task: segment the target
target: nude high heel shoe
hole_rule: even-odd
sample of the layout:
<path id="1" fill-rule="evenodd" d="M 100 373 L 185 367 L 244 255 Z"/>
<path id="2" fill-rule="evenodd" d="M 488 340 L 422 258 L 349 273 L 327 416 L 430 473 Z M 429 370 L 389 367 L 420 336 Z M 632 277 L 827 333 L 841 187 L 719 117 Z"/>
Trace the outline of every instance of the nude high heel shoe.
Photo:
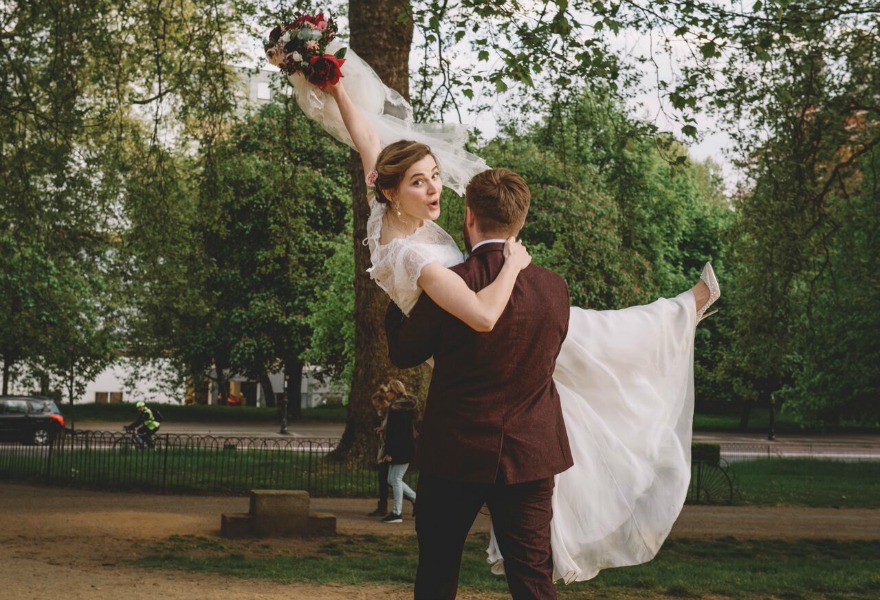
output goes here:
<path id="1" fill-rule="evenodd" d="M 719 299 L 721 294 L 719 285 L 712 267 L 710 263 L 706 263 L 700 275 L 700 279 L 705 282 L 709 290 L 710 298 L 697 312 L 697 323 L 717 312 L 717 310 L 711 312 L 707 314 L 706 311 L 713 303 Z"/>

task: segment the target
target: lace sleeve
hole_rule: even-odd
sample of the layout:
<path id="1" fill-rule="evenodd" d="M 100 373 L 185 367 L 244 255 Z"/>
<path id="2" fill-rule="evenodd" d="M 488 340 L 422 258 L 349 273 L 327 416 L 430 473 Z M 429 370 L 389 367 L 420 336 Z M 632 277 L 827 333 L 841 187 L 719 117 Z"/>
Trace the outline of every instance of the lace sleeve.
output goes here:
<path id="1" fill-rule="evenodd" d="M 422 291 L 418 286 L 418 280 L 424 266 L 437 260 L 424 252 L 425 248 L 417 244 L 410 244 L 398 239 L 382 246 L 378 246 L 378 251 L 371 254 L 372 266 L 368 271 L 371 277 L 389 296 L 398 306 L 404 314 L 408 315 Z"/>
<path id="2" fill-rule="evenodd" d="M 420 291 L 417 283 L 424 267 L 432 262 L 437 262 L 436 254 L 425 252 L 432 249 L 421 244 L 407 243 L 399 243 L 395 249 L 399 255 L 396 260 L 397 267 L 394 273 L 395 287 L 405 292 Z"/>
<path id="3" fill-rule="evenodd" d="M 371 212 L 367 225 L 368 238 L 363 242 L 370 248 L 371 267 L 368 271 L 372 279 L 381 287 L 407 316 L 423 291 L 418 286 L 418 280 L 424 267 L 434 261 L 448 267 L 462 262 L 463 257 L 451 237 L 441 228 L 432 222 L 427 222 L 414 233 L 407 237 L 392 240 L 386 244 L 380 244 L 382 218 L 385 207 L 371 199 Z"/>

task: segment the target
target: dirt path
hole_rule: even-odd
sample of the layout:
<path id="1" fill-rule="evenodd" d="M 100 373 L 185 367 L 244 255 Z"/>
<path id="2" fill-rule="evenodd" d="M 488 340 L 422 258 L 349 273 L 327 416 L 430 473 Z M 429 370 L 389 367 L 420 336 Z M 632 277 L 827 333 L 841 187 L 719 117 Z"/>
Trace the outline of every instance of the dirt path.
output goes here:
<path id="1" fill-rule="evenodd" d="M 148 550 L 150 543 L 176 535 L 217 536 L 222 513 L 246 512 L 247 498 L 229 497 L 161 496 L 98 492 L 0 483 L 0 599 L 31 600 L 60 597 L 66 600 L 139 600 L 204 598 L 210 600 L 333 600 L 383 597 L 387 600 L 411 598 L 411 589 L 399 586 L 282 585 L 264 582 L 177 572 L 142 573 L 127 564 Z M 856 510 L 687 506 L 672 532 L 672 537 L 719 537 L 795 539 L 803 538 L 854 539 L 880 539 L 880 510 Z M 314 499 L 313 509 L 337 514 L 339 533 L 350 534 L 415 535 L 411 519 L 400 525 L 385 525 L 364 516 L 374 506 L 370 500 Z M 481 516 L 474 530 L 487 532 L 488 520 Z M 494 596 L 459 594 L 463 600 L 483 600 Z"/>

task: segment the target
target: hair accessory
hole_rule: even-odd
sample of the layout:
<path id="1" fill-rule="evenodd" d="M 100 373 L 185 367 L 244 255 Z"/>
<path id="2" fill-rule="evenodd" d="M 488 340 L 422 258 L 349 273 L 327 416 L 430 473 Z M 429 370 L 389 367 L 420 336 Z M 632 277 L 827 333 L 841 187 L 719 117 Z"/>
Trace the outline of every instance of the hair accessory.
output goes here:
<path id="1" fill-rule="evenodd" d="M 370 171 L 366 178 L 366 182 L 368 186 L 375 186 L 376 181 L 378 176 L 378 174 L 376 170 L 371 170 L 373 171 Z"/>

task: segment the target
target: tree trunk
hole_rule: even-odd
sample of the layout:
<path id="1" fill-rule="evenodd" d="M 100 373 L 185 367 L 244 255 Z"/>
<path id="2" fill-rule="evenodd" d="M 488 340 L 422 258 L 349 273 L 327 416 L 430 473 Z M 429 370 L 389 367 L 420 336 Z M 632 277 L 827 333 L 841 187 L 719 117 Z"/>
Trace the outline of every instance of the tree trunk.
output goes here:
<path id="1" fill-rule="evenodd" d="M 50 388 L 50 380 L 48 374 L 42 371 L 39 376 L 40 386 L 40 395 L 50 397 L 52 396 L 52 392 Z M 4 392 L 5 395 L 5 389 Z"/>
<path id="2" fill-rule="evenodd" d="M 70 366 L 69 376 L 67 380 L 67 388 L 69 403 L 72 407 L 74 403 L 74 397 L 76 385 L 76 375 L 75 366 Z"/>
<path id="3" fill-rule="evenodd" d="M 287 410 L 287 416 L 288 420 L 302 420 L 302 374 L 304 366 L 303 362 L 297 358 L 285 359 L 285 371 Z"/>
<path id="4" fill-rule="evenodd" d="M 215 357 L 215 371 L 218 394 L 217 404 L 223 406 L 227 405 L 230 391 L 229 379 L 227 375 L 229 364 L 223 358 Z"/>
<path id="5" fill-rule="evenodd" d="M 270 378 L 265 371 L 260 374 L 259 381 L 263 390 L 264 400 L 266 407 L 275 407 L 276 403 L 275 394 Z"/>
<path id="6" fill-rule="evenodd" d="M 748 430 L 748 426 L 750 418 L 751 409 L 753 404 L 751 400 L 743 400 L 742 408 L 741 409 L 740 420 L 738 428 L 740 432 L 745 432 Z"/>
<path id="7" fill-rule="evenodd" d="M 11 369 L 11 365 L 9 360 L 4 356 L 3 369 L 3 376 L 2 395 L 7 397 L 8 393 L 9 380 Z"/>
<path id="8" fill-rule="evenodd" d="M 366 183 L 359 156 L 352 151 L 351 166 L 354 219 L 355 270 L 355 360 L 346 427 L 335 457 L 356 461 L 374 459 L 371 443 L 375 434 L 371 430 L 373 411 L 369 399 L 378 386 L 390 378 L 397 378 L 403 381 L 414 395 L 423 397 L 430 374 L 426 366 L 402 372 L 389 362 L 384 325 L 384 316 L 389 300 L 386 294 L 370 280 L 366 270 L 370 267 L 368 250 L 361 242 L 366 236 L 366 224 L 369 214 L 366 198 Z M 405 0 L 349 0 L 350 47 L 369 63 L 386 84 L 408 98 L 409 94 L 409 56 L 413 33 L 413 25 L 410 18 L 398 19 L 410 13 L 410 3 Z"/>

